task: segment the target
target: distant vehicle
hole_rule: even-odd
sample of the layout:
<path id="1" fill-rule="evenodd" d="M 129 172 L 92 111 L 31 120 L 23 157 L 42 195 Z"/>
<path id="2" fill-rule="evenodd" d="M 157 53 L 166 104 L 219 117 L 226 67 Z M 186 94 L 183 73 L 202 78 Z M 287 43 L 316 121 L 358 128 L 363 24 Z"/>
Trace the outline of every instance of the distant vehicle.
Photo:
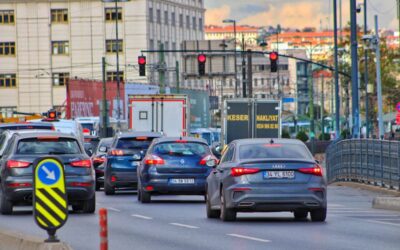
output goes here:
<path id="1" fill-rule="evenodd" d="M 43 118 L 45 119 L 33 120 L 31 121 L 35 122 L 39 122 L 51 124 L 54 126 L 55 130 L 62 133 L 71 134 L 77 137 L 81 143 L 84 143 L 84 138 L 82 125 L 76 121 L 72 120 L 59 119 L 55 118 Z"/>
<path id="2" fill-rule="evenodd" d="M 0 156 L 0 212 L 3 214 L 11 214 L 14 206 L 21 205 L 32 205 L 32 176 L 33 168 L 32 163 L 39 157 L 47 155 L 55 155 L 61 159 L 65 168 L 66 183 L 67 187 L 68 201 L 74 211 L 82 211 L 85 213 L 94 213 L 96 204 L 95 197 L 95 187 L 94 172 L 90 158 L 84 152 L 82 144 L 72 135 L 54 132 L 50 132 L 14 133 L 8 143 L 7 148 Z"/>
<path id="3" fill-rule="evenodd" d="M 33 130 L 31 129 L 38 130 L 55 130 L 55 126 L 54 128 L 53 124 L 46 124 L 39 122 L 25 122 L 21 123 L 7 123 L 1 124 L 0 122 L 0 135 L 3 131 L 8 130 Z"/>
<path id="4" fill-rule="evenodd" d="M 236 219 L 237 212 L 269 212 L 288 211 L 293 212 L 296 219 L 305 219 L 310 211 L 312 221 L 325 221 L 327 209 L 327 186 L 322 170 L 302 141 L 286 139 L 244 139 L 231 142 L 223 155 L 220 163 L 207 178 L 207 193 L 206 197 L 207 217 L 212 218 L 220 217 L 223 221 L 232 221 Z"/>
<path id="5" fill-rule="evenodd" d="M 190 135 L 197 138 L 202 138 L 207 141 L 208 145 L 210 145 L 210 146 L 217 142 L 220 142 L 221 129 L 213 128 L 197 128 L 199 129 L 194 129 L 190 131 Z"/>
<path id="6" fill-rule="evenodd" d="M 189 100 L 186 95 L 133 95 L 129 97 L 129 126 L 130 130 L 139 132 L 140 131 L 148 131 L 157 132 L 170 137 L 188 136 L 189 121 L 190 115 Z"/>
<path id="7" fill-rule="evenodd" d="M 90 149 L 92 150 L 92 154 L 94 151 L 97 147 L 100 141 L 100 138 L 97 136 L 84 136 L 84 140 L 85 144 L 90 144 Z M 89 156 L 91 156 L 90 154 Z"/>
<path id="8" fill-rule="evenodd" d="M 189 137 L 178 138 L 172 137 L 167 137 L 154 140 L 141 164 L 138 168 L 138 200 L 145 204 L 151 202 L 152 195 L 168 194 L 183 195 L 205 195 L 206 179 L 209 174 L 218 161 L 212 153 L 205 140 Z"/>
<path id="9" fill-rule="evenodd" d="M 95 170 L 96 180 L 96 191 L 101 190 L 99 189 L 103 186 L 104 180 L 104 164 L 107 154 L 108 149 L 110 148 L 113 141 L 113 138 L 105 138 L 101 139 L 97 146 L 96 150 L 93 152 L 92 159 L 93 165 Z"/>
<path id="10" fill-rule="evenodd" d="M 151 143 L 154 139 L 163 136 L 159 133 L 149 132 L 128 132 L 126 133 L 117 134 L 114 138 L 111 146 L 106 157 L 104 173 L 104 191 L 106 195 L 110 195 L 114 194 L 116 189 L 137 189 L 137 168 Z"/>
<path id="11" fill-rule="evenodd" d="M 85 136 L 89 135 L 93 136 L 97 136 L 99 131 L 99 117 L 79 117 L 74 120 L 81 124 L 83 130 L 88 131 L 88 134 L 85 134 Z"/>
<path id="12" fill-rule="evenodd" d="M 0 156 L 4 154 L 3 153 L 6 149 L 11 138 L 12 138 L 13 134 L 17 133 L 21 134 L 28 133 L 38 133 L 45 132 L 47 131 L 43 129 L 39 130 L 30 129 L 27 129 L 23 130 L 6 130 L 1 133 L 0 134 Z M 49 129 L 48 131 L 53 131 Z"/>

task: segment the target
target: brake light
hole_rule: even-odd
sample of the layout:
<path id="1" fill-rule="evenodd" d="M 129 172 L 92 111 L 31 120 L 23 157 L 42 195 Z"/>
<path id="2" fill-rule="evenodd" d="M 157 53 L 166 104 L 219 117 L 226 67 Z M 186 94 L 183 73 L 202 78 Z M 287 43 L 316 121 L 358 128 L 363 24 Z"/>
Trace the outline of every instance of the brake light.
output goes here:
<path id="1" fill-rule="evenodd" d="M 174 142 L 179 143 L 186 143 L 189 141 L 185 140 L 177 140 Z"/>
<path id="2" fill-rule="evenodd" d="M 135 139 L 139 141 L 144 141 L 148 140 L 148 137 L 142 136 L 140 137 L 136 137 Z"/>
<path id="3" fill-rule="evenodd" d="M 200 160 L 199 164 L 202 165 L 206 165 L 212 167 L 217 165 L 218 163 L 218 159 L 211 155 L 208 155 L 206 156 L 202 159 Z M 215 164 L 209 165 L 207 163 L 211 164 L 210 163 L 213 159 L 214 163 Z"/>
<path id="4" fill-rule="evenodd" d="M 254 174 L 259 172 L 261 170 L 257 168 L 253 168 L 237 167 L 233 167 L 231 170 L 231 175 L 235 177 L 241 176 L 243 175 Z"/>
<path id="5" fill-rule="evenodd" d="M 92 183 L 90 182 L 71 182 L 69 185 L 73 187 L 91 187 L 92 185 Z"/>
<path id="6" fill-rule="evenodd" d="M 116 176 L 111 176 L 111 180 L 110 178 L 111 182 L 116 182 L 117 180 Z"/>
<path id="7" fill-rule="evenodd" d="M 25 168 L 29 167 L 30 163 L 31 164 L 30 162 L 20 161 L 12 160 L 8 160 L 6 164 L 7 168 Z"/>
<path id="8" fill-rule="evenodd" d="M 124 154 L 125 153 L 121 150 L 112 150 L 111 153 L 111 155 L 116 156 L 123 156 Z"/>
<path id="9" fill-rule="evenodd" d="M 164 165 L 165 163 L 165 162 L 161 157 L 154 155 L 148 155 L 144 160 L 144 161 L 146 165 Z"/>
<path id="10" fill-rule="evenodd" d="M 55 136 L 44 136 L 40 137 L 37 137 L 37 140 L 42 141 L 58 141 L 59 139 L 59 137 Z"/>
<path id="11" fill-rule="evenodd" d="M 28 187 L 32 187 L 32 184 L 27 182 L 22 182 L 24 183 L 11 183 L 7 184 L 7 187 L 12 188 L 19 188 Z"/>
<path id="12" fill-rule="evenodd" d="M 74 167 L 78 167 L 89 168 L 92 166 L 91 160 L 80 160 L 78 161 L 70 162 L 70 165 Z"/>
<path id="13" fill-rule="evenodd" d="M 51 129 L 51 130 L 55 131 L 56 130 L 54 126 L 52 124 Z"/>
<path id="14" fill-rule="evenodd" d="M 105 158 L 97 157 L 96 156 L 93 160 L 93 163 L 97 164 L 101 164 L 105 162 Z"/>
<path id="15" fill-rule="evenodd" d="M 314 165 L 314 167 L 310 168 L 302 168 L 298 169 L 298 171 L 305 174 L 309 174 L 317 176 L 322 176 L 322 168 L 318 165 Z"/>

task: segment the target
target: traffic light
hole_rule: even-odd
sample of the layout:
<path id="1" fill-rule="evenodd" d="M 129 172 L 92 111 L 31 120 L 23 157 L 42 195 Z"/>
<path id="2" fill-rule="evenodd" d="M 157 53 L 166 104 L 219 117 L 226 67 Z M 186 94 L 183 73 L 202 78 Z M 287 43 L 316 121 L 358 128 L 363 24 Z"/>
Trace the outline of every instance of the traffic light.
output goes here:
<path id="1" fill-rule="evenodd" d="M 139 71 L 139 76 L 146 76 L 146 57 L 144 56 L 140 56 L 138 57 Z"/>
<path id="2" fill-rule="evenodd" d="M 278 57 L 279 57 L 277 52 L 271 52 L 269 56 L 270 58 L 271 73 L 272 72 L 277 72 L 278 68 L 277 61 L 278 61 Z"/>
<path id="3" fill-rule="evenodd" d="M 204 54 L 199 54 L 197 60 L 198 58 L 198 71 L 200 76 L 204 76 L 205 75 L 205 71 L 206 55 Z"/>

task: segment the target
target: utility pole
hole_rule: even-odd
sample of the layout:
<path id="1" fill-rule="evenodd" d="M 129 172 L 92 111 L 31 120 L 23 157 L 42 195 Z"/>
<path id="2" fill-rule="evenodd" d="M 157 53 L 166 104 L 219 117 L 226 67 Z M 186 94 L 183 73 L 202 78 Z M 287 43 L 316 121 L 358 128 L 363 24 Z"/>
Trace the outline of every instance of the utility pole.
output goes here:
<path id="1" fill-rule="evenodd" d="M 368 85 L 369 80 L 368 77 L 368 53 L 366 49 L 364 49 L 364 74 L 365 94 L 365 116 L 366 134 L 366 138 L 369 138 L 369 104 Z M 367 24 L 367 0 L 364 0 L 364 35 L 367 35 L 368 31 Z"/>
<path id="2" fill-rule="evenodd" d="M 335 117 L 335 139 L 341 138 L 340 137 L 340 105 L 339 84 L 339 74 L 338 53 L 338 42 L 337 15 L 337 0 L 333 0 L 334 32 L 334 58 L 335 70 L 334 74 L 335 86 L 335 112 L 336 110 Z M 341 0 L 340 1 L 340 10 L 341 8 Z M 340 32 L 341 34 L 341 29 Z"/>
<path id="3" fill-rule="evenodd" d="M 121 116 L 121 110 L 120 99 L 121 101 L 120 92 L 120 77 L 119 58 L 119 51 L 121 46 L 122 48 L 122 44 L 120 44 L 119 39 L 118 14 L 118 0 L 115 0 L 115 12 L 116 32 L 116 41 L 117 45 L 116 52 L 116 63 L 117 71 L 116 73 L 117 81 L 117 124 L 119 131 L 121 128 L 121 124 L 120 120 Z"/>
<path id="4" fill-rule="evenodd" d="M 378 109 L 378 116 L 379 134 L 379 138 L 382 140 L 384 137 L 383 116 L 383 106 L 382 94 L 381 73 L 381 63 L 380 46 L 378 23 L 378 17 L 379 16 L 375 15 L 375 39 L 376 59 L 376 74 L 377 80 L 376 78 L 377 84 L 377 89 Z"/>
<path id="5" fill-rule="evenodd" d="M 177 59 L 176 64 L 176 70 L 175 68 L 176 74 L 176 80 L 177 92 L 179 95 L 180 91 L 180 75 L 179 66 L 179 62 Z"/>
<path id="6" fill-rule="evenodd" d="M 252 66 L 252 52 L 250 48 L 248 51 L 247 49 L 247 71 L 248 69 L 247 75 L 247 79 L 249 94 L 249 98 L 253 98 L 253 90 L 252 77 L 253 73 Z"/>
<path id="7" fill-rule="evenodd" d="M 325 140 L 324 133 L 325 135 L 324 124 L 324 84 L 325 78 L 324 80 L 324 75 L 322 75 L 321 92 L 321 112 L 320 110 L 321 116 L 321 126 L 322 136 L 322 140 Z"/>
<path id="8" fill-rule="evenodd" d="M 246 88 L 246 71 L 245 50 L 245 42 L 243 34 L 242 35 L 242 97 L 245 98 L 247 97 Z"/>
<path id="9" fill-rule="evenodd" d="M 354 138 L 359 138 L 359 106 L 358 83 L 358 56 L 357 51 L 358 47 L 357 38 L 357 31 L 356 4 L 356 0 L 350 0 L 351 24 L 351 60 L 352 58 L 351 65 L 352 71 L 351 75 L 352 89 L 352 121 L 353 119 L 352 136 Z"/>
<path id="10" fill-rule="evenodd" d="M 108 119 L 107 94 L 106 96 L 107 91 L 106 84 L 106 61 L 105 57 L 102 57 L 102 101 L 102 137 L 107 137 Z"/>
<path id="11" fill-rule="evenodd" d="M 309 105 L 310 128 L 310 130 L 311 148 L 312 154 L 314 154 L 315 150 L 314 146 L 315 132 L 314 113 L 314 104 L 313 77 L 312 64 L 310 63 L 308 63 L 308 72 L 309 76 L 308 85 Z M 312 51 L 310 54 L 311 62 L 312 60 Z"/>
<path id="12" fill-rule="evenodd" d="M 159 80 L 160 94 L 165 94 L 165 58 L 164 49 L 164 45 L 165 44 L 161 43 L 159 45 L 159 51 L 160 49 L 159 56 L 158 70 L 159 76 Z"/>

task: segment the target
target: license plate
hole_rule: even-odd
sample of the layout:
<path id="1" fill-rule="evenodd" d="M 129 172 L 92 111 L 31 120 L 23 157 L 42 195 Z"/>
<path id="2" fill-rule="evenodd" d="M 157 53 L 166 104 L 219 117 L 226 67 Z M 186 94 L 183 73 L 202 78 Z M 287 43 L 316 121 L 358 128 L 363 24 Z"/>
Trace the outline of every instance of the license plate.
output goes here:
<path id="1" fill-rule="evenodd" d="M 264 172 L 264 178 L 267 179 L 292 179 L 296 176 L 295 175 L 294 171 L 268 171 Z"/>
<path id="2" fill-rule="evenodd" d="M 175 184 L 194 184 L 195 182 L 195 180 L 193 179 L 170 179 L 170 183 Z"/>

